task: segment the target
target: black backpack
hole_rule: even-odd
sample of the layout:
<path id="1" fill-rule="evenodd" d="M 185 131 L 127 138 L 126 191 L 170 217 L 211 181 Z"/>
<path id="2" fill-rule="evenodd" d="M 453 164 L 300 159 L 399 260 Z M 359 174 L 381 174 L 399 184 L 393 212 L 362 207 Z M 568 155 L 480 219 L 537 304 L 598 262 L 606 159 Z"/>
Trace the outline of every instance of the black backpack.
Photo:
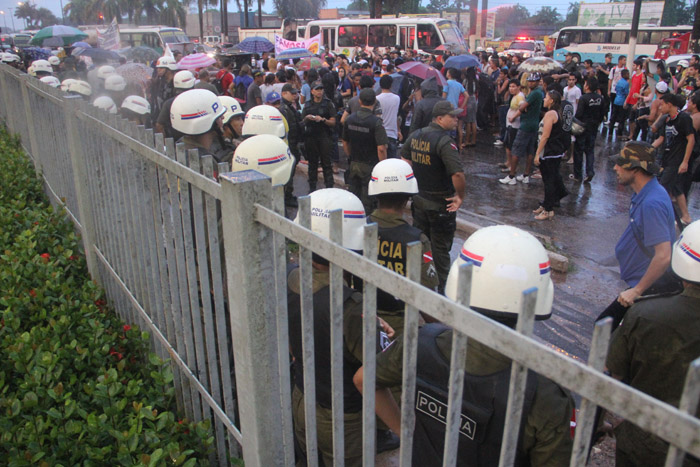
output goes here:
<path id="1" fill-rule="evenodd" d="M 242 103 L 245 104 L 247 97 L 247 89 L 243 80 L 239 80 L 239 82 L 235 85 L 234 92 L 234 96 L 232 96 Z"/>
<path id="2" fill-rule="evenodd" d="M 225 90 L 223 89 L 222 82 L 223 78 L 228 74 L 228 72 L 224 72 L 219 78 L 217 73 L 217 76 L 211 82 L 211 84 L 213 84 L 217 91 L 218 96 L 219 95 L 223 95 L 225 94 Z"/>

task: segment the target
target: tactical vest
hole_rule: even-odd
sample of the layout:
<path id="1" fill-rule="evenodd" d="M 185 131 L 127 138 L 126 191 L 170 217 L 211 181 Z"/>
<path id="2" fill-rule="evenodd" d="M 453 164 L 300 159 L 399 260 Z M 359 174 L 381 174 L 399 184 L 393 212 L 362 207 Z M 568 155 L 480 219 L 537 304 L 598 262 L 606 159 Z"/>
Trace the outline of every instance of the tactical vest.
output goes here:
<path id="1" fill-rule="evenodd" d="M 448 136 L 446 131 L 433 128 L 428 126 L 413 133 L 407 142 L 410 150 L 410 156 L 415 177 L 419 187 L 419 193 L 424 196 L 433 194 L 436 197 L 440 197 L 444 194 L 451 195 L 454 191 L 451 177 L 447 172 L 444 164 L 438 152 L 438 145 L 443 137 Z"/>
<path id="2" fill-rule="evenodd" d="M 406 276 L 407 254 L 407 244 L 412 242 L 421 240 L 421 231 L 413 226 L 407 224 L 403 224 L 395 227 L 378 229 L 378 255 L 377 260 L 379 264 L 403 276 Z M 400 311 L 404 310 L 404 302 L 392 295 L 380 289 L 377 289 L 377 309 L 385 311 Z"/>
<path id="3" fill-rule="evenodd" d="M 345 123 L 347 130 L 347 140 L 350 144 L 351 148 L 351 160 L 358 162 L 362 162 L 373 165 L 378 163 L 377 143 L 375 134 L 377 123 L 382 120 L 364 109 L 349 115 Z"/>
<path id="4" fill-rule="evenodd" d="M 331 361 L 330 287 L 326 286 L 313 294 L 314 323 L 314 345 L 316 392 L 316 402 L 321 406 L 328 409 L 332 408 Z M 290 291 L 288 297 L 289 342 L 294 359 L 292 366 L 294 383 L 300 391 L 304 392 L 303 373 L 303 356 L 302 339 L 301 306 L 300 295 Z M 344 349 L 343 370 L 343 385 L 344 407 L 345 413 L 355 413 L 362 410 L 362 397 L 351 380 L 356 372 L 363 364 Z M 343 287 L 343 303 L 350 301 L 361 303 L 361 297 L 351 288 Z"/>
<path id="5" fill-rule="evenodd" d="M 450 362 L 444 357 L 436 343 L 436 337 L 451 328 L 436 323 L 423 326 L 420 330 L 418 338 L 418 348 L 416 390 L 416 420 L 413 449 L 413 465 L 429 466 L 442 464 L 448 404 L 448 384 L 450 368 Z M 487 376 L 474 376 L 465 373 L 461 415 L 457 466 L 467 466 L 491 467 L 498 464 L 505 420 L 510 376 L 510 367 L 504 370 Z M 530 372 L 527 380 L 521 430 L 532 405 L 537 384 L 535 374 Z M 520 449 L 516 457 L 515 466 L 529 465 Z"/>

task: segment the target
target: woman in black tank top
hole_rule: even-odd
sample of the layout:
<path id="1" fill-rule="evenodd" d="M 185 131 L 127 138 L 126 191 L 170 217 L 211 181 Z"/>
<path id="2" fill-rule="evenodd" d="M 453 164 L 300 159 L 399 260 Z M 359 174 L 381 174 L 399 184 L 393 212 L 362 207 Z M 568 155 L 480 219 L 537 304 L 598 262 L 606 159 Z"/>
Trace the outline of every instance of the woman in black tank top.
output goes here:
<path id="1" fill-rule="evenodd" d="M 536 165 L 539 165 L 544 186 L 544 199 L 537 209 L 533 211 L 536 220 L 551 220 L 554 216 L 553 207 L 558 204 L 560 199 L 568 194 L 563 182 L 559 169 L 561 160 L 571 143 L 570 129 L 573 118 L 573 106 L 566 101 L 562 101 L 562 96 L 559 92 L 552 90 L 546 94 L 543 104 L 548 110 L 545 114 L 540 124 L 540 131 L 539 142 L 534 161 Z"/>

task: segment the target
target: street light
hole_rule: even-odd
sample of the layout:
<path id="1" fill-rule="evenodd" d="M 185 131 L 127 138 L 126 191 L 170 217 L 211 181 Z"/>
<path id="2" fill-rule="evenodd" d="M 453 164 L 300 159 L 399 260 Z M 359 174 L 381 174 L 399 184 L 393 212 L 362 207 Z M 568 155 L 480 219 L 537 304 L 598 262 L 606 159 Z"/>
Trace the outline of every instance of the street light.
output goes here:
<path id="1" fill-rule="evenodd" d="M 0 14 L 3 15 L 4 25 L 5 31 L 7 28 L 7 26 L 5 12 L 1 10 L 0 9 Z"/>
<path id="2" fill-rule="evenodd" d="M 12 28 L 13 32 L 17 32 L 16 31 L 14 23 L 14 17 L 13 12 L 14 8 L 12 7 L 8 7 L 7 9 L 10 13 L 11 20 L 12 24 Z"/>
<path id="3" fill-rule="evenodd" d="M 22 6 L 24 5 L 24 2 L 17 2 L 17 5 L 21 7 Z M 27 29 L 27 20 L 28 19 L 24 18 L 25 29 Z"/>

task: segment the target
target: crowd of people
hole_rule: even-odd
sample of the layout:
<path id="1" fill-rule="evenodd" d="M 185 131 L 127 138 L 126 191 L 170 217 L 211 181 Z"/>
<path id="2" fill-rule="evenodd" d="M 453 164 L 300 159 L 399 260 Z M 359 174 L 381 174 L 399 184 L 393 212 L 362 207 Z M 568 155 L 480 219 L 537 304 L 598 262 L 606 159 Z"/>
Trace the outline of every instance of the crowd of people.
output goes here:
<path id="1" fill-rule="evenodd" d="M 533 212 L 536 220 L 551 220 L 561 199 L 568 194 L 560 164 L 570 158 L 573 183 L 590 183 L 595 174 L 595 143 L 603 128 L 627 143 L 614 161 L 618 182 L 633 189 L 629 225 L 615 248 L 622 278 L 628 286 L 598 318 L 612 318 L 616 329 L 607 363 L 612 375 L 668 403 L 678 405 L 685 371 L 700 352 L 697 312 L 700 301 L 700 223 L 691 223 L 686 203 L 699 151 L 695 136 L 700 129 L 699 56 L 671 71 L 660 61 L 637 59 L 631 75 L 622 56 L 615 67 L 610 54 L 598 67 L 587 59 L 581 66 L 569 55 L 563 65 L 544 74 L 523 67 L 520 57 L 477 50 L 480 65 L 461 70 L 442 66 L 449 54 L 434 57 L 396 48 L 384 55 L 361 52 L 351 58 L 326 53 L 320 67 L 303 70 L 263 53 L 256 61 L 260 68 L 246 64 L 235 70 L 231 57 L 219 56 L 215 66 L 192 71 L 180 69 L 178 55 L 165 55 L 152 63 L 152 76 L 145 82 L 130 82 L 110 64 L 97 63 L 91 68 L 65 53 L 29 62 L 14 54 L 2 54 L 2 61 L 34 75 L 40 80 L 182 143 L 187 148 L 231 164 L 232 170 L 255 169 L 271 177 L 273 185 L 285 185 L 285 204 L 297 207 L 293 177 L 297 164 L 306 163 L 314 233 L 330 238 L 330 210 L 343 210 L 343 248 L 360 251 L 367 219 L 379 225 L 379 264 L 405 276 L 409 243 L 422 243 L 421 284 L 454 300 L 459 295 L 457 276 L 460 264 L 472 263 L 471 308 L 512 328 L 521 310 L 522 290 L 537 287 L 536 318 L 550 318 L 554 293 L 547 251 L 531 234 L 509 226 L 486 227 L 468 238 L 454 263 L 450 258 L 458 212 L 466 197 L 464 158 L 482 135 L 495 131 L 495 146 L 504 149 L 502 185 L 513 185 L 541 177 L 545 195 Z M 475 341 L 468 340 L 463 408 L 469 419 L 459 445 L 459 465 L 497 465 L 506 409 L 511 360 Z M 417 400 L 413 455 L 415 465 L 441 465 L 445 427 L 444 412 L 432 408 L 446 406 L 452 332 L 427 314 L 419 333 L 417 383 L 423 398 Z M 571 417 L 576 407 L 569 391 L 535 373 L 528 377 L 517 460 L 540 467 L 566 465 L 572 450 Z M 377 450 L 397 448 L 401 421 L 397 402 L 402 378 L 404 302 L 379 289 L 377 337 Z M 362 464 L 362 283 L 349 276 L 343 292 L 344 356 L 345 464 Z M 319 458 L 325 466 L 333 465 L 330 365 L 330 313 L 329 262 L 317 254 L 313 256 L 313 289 L 316 404 Z M 292 268 L 288 277 L 289 331 L 293 381 L 293 414 L 298 460 L 305 460 L 304 372 L 299 270 Z M 617 465 L 661 465 L 668 445 L 627 423 L 617 430 Z M 400 65 L 421 59 L 444 76 L 421 79 L 401 70 Z M 334 187 L 342 156 L 348 159 L 344 190 Z M 651 339 L 656 343 L 651 351 L 635 343 Z M 403 217 L 410 200 L 412 225 Z"/>

